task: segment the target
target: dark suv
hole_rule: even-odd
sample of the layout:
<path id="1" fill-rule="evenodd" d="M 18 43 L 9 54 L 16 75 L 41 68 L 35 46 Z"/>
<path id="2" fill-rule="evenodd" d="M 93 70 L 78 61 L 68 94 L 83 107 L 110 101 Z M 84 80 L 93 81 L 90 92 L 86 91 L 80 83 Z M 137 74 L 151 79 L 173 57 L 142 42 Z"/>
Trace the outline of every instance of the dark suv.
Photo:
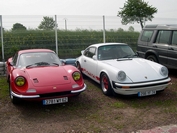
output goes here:
<path id="1" fill-rule="evenodd" d="M 146 25 L 143 29 L 138 39 L 138 41 L 137 52 L 139 56 L 152 61 L 162 64 L 168 67 L 168 68 L 172 68 L 177 69 L 177 25 Z"/>

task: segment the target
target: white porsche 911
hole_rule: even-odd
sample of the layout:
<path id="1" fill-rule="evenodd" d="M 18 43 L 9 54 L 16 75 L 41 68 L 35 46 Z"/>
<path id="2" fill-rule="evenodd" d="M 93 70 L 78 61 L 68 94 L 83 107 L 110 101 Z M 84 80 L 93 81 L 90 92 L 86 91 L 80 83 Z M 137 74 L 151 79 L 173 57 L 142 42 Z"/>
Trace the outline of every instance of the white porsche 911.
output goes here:
<path id="1" fill-rule="evenodd" d="M 168 76 L 168 69 L 164 66 L 159 64 L 142 58 L 138 58 L 136 54 L 133 51 L 127 44 L 123 43 L 101 43 L 99 44 L 95 44 L 91 45 L 81 52 L 81 56 L 77 58 L 76 63 L 77 68 L 85 75 L 89 77 L 101 85 L 102 91 L 107 96 L 114 94 L 131 95 L 136 94 L 139 96 L 143 96 L 154 95 L 159 91 L 163 91 L 167 86 L 171 80 Z"/>

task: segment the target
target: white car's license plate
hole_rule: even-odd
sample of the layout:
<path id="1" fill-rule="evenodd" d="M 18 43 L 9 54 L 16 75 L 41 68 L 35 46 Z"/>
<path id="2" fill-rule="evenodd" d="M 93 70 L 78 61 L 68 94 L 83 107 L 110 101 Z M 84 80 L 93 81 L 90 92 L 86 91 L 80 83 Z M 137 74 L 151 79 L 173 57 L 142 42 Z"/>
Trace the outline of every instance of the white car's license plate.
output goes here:
<path id="1" fill-rule="evenodd" d="M 68 97 L 63 97 L 63 98 L 49 99 L 43 100 L 43 105 L 46 105 L 55 104 L 68 102 Z"/>
<path id="2" fill-rule="evenodd" d="M 152 91 L 139 92 L 138 93 L 139 98 L 140 97 L 145 96 L 152 95 L 156 94 L 156 91 L 154 90 L 150 90 Z"/>

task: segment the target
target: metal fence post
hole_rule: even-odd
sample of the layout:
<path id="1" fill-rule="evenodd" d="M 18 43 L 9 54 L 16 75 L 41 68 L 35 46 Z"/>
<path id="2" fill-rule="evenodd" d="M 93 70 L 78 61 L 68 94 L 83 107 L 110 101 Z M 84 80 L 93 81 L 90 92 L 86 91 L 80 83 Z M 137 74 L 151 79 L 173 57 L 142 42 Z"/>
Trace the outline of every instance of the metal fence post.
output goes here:
<path id="1" fill-rule="evenodd" d="M 58 56 L 58 44 L 57 31 L 57 16 L 55 14 L 55 36 L 56 48 L 56 53 Z"/>
<path id="2" fill-rule="evenodd" d="M 1 26 L 0 24 L 1 32 L 1 38 L 2 50 L 2 60 L 4 63 L 4 51 L 3 38 L 3 30 L 2 19 L 2 15 L 0 15 L 0 20 Z"/>
<path id="3" fill-rule="evenodd" d="M 106 42 L 105 37 L 105 16 L 103 16 L 103 43 L 105 43 Z"/>

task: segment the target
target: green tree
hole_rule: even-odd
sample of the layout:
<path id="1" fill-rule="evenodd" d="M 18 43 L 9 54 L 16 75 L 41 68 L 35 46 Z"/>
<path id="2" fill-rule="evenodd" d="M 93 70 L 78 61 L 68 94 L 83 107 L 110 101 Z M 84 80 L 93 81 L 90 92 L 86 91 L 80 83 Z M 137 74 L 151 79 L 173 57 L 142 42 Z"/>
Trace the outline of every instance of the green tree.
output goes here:
<path id="1" fill-rule="evenodd" d="M 55 26 L 55 22 L 52 17 L 50 17 L 44 16 L 43 19 L 38 27 L 40 29 L 46 30 L 50 30 L 54 29 Z"/>
<path id="2" fill-rule="evenodd" d="M 134 32 L 134 28 L 135 27 L 131 26 L 127 29 L 129 30 L 127 31 Z"/>
<path id="3" fill-rule="evenodd" d="M 116 15 L 122 18 L 122 24 L 128 25 L 126 24 L 130 23 L 134 23 L 135 22 L 140 23 L 142 29 L 144 27 L 144 23 L 147 21 L 152 21 L 153 17 L 154 18 L 153 14 L 157 12 L 157 9 L 154 7 L 148 5 L 148 2 L 144 2 L 143 0 L 127 0 L 125 3 L 123 8 L 119 8 L 122 10 L 120 11 L 118 11 L 118 15 Z"/>
<path id="4" fill-rule="evenodd" d="M 119 33 L 120 32 L 123 32 L 125 30 L 121 28 L 118 28 Z"/>
<path id="5" fill-rule="evenodd" d="M 15 23 L 14 25 L 13 23 L 12 31 L 20 31 L 18 30 L 22 31 L 20 30 L 26 30 L 26 27 L 19 23 Z"/>

